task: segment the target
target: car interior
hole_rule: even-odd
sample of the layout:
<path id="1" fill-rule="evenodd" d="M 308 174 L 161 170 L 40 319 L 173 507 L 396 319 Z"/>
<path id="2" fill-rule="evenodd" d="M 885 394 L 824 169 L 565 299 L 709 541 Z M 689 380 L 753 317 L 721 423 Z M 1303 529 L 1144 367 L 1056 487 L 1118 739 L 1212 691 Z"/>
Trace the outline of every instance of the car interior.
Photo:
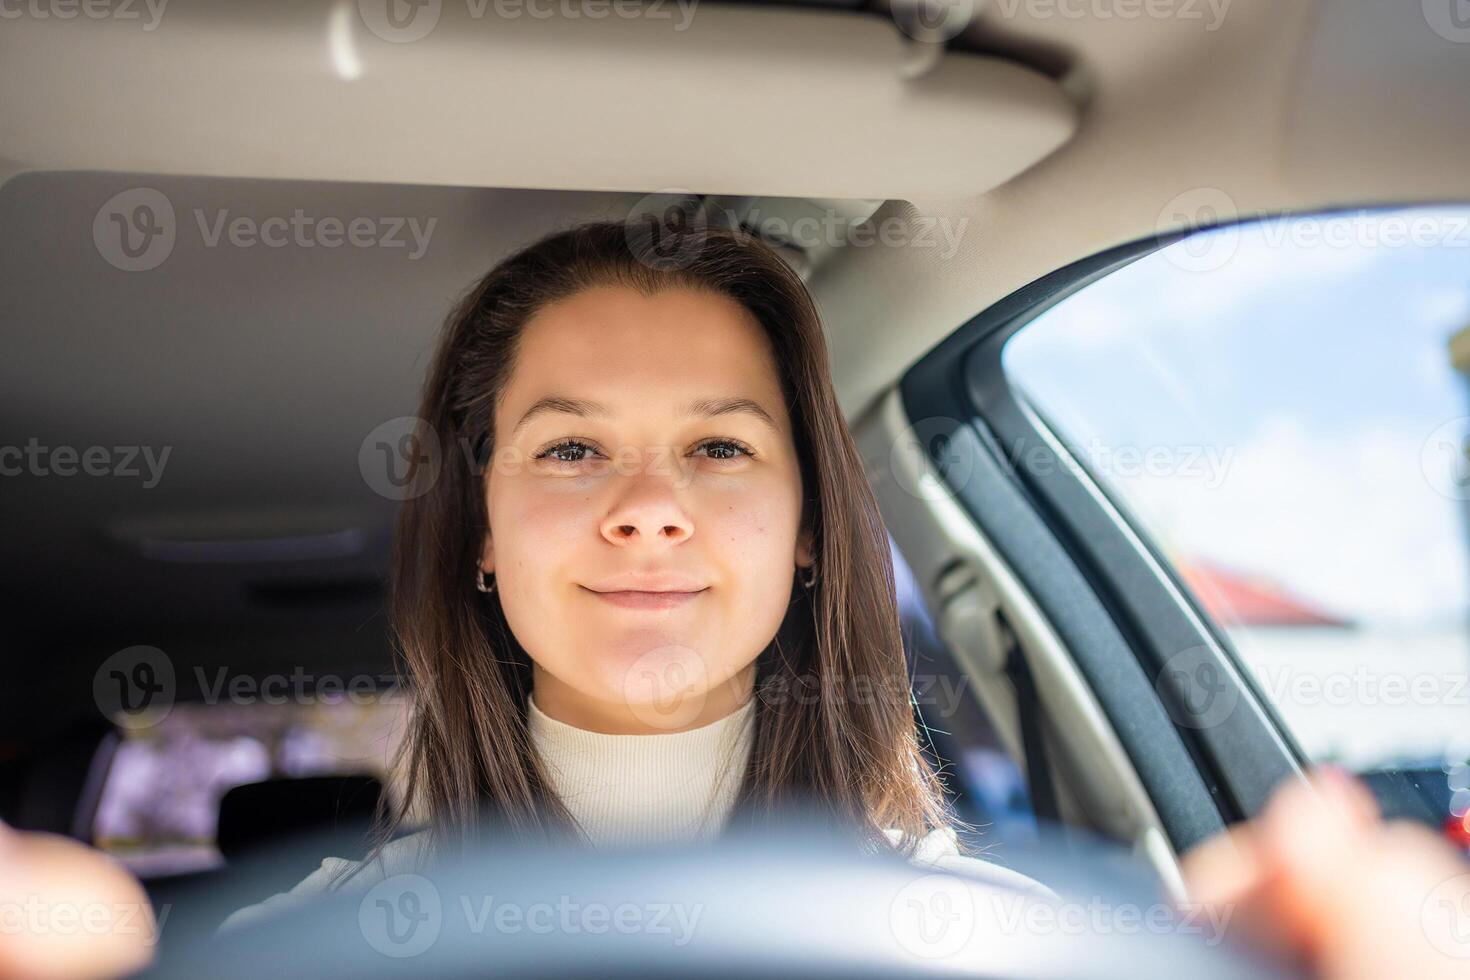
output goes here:
<path id="1" fill-rule="evenodd" d="M 1176 575 L 1119 499 L 1063 466 L 1040 478 L 1021 471 L 1022 453 L 1067 454 L 1001 362 L 1007 339 L 1071 295 L 1200 228 L 1352 208 L 1447 206 L 1470 200 L 1470 30 L 1436 7 L 1343 0 L 876 2 L 724 2 L 526 5 L 522 16 L 445 0 L 388 13 L 374 3 L 179 0 L 136 15 L 61 17 L 28 7 L 0 28 L 0 322 L 0 444 L 17 448 L 0 479 L 0 603 L 7 621 L 0 740 L 0 817 L 13 826 L 68 835 L 118 855 L 177 916 L 216 916 L 179 898 L 223 885 L 259 845 L 333 827 L 357 840 L 379 798 L 399 785 L 385 764 L 411 693 L 398 686 L 385 609 L 391 526 L 402 495 L 368 476 L 374 454 L 402 435 L 442 320 L 466 287 L 499 259 L 559 227 L 684 210 L 761 235 L 798 270 L 819 303 L 838 393 L 892 538 L 917 715 L 957 807 L 999 861 L 1042 820 L 1115 843 L 1147 864 L 1167 895 L 1186 898 L 1180 855 L 1262 808 L 1270 789 L 1312 762 L 1210 616 L 1202 590 Z M 1181 718 L 1170 668 L 1183 650 L 1244 708 L 1209 726 Z M 102 244 L 113 223 L 126 234 L 140 201 L 167 205 L 166 252 L 152 260 Z M 120 677 L 153 681 L 169 693 L 148 727 L 119 720 Z M 1460 818 L 1466 787 L 1453 784 L 1425 819 Z M 1380 796 L 1427 807 L 1400 778 Z M 82 468 L 93 446 L 108 475 Z"/>

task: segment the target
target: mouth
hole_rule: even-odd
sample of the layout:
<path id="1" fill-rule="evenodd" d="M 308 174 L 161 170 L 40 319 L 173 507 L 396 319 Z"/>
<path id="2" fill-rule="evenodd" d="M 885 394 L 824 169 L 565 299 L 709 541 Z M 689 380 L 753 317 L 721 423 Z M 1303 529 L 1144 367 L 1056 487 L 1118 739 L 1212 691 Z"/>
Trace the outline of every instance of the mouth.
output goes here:
<path id="1" fill-rule="evenodd" d="M 707 589 L 692 591 L 613 591 L 603 592 L 587 589 L 594 597 L 620 608 L 640 610 L 664 610 L 680 608 L 686 605 L 704 593 Z"/>

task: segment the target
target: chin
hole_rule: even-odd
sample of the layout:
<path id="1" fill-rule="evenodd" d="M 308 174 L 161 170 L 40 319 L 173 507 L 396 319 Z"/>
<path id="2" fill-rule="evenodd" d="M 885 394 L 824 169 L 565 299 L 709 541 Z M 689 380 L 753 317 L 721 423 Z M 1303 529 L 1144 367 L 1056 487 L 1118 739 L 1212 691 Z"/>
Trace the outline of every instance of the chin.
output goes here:
<path id="1" fill-rule="evenodd" d="M 610 700 L 629 703 L 660 701 L 677 694 L 706 688 L 716 667 L 707 649 L 700 649 L 699 641 L 684 637 L 681 630 L 673 632 L 640 630 L 637 635 L 614 638 L 604 635 L 584 649 L 601 651 L 597 664 L 592 667 L 597 676 L 597 684 L 607 692 Z"/>
<path id="2" fill-rule="evenodd" d="M 701 711 L 712 683 L 719 682 L 721 664 L 676 634 L 643 631 L 640 636 L 614 639 L 605 635 L 588 639 L 587 644 L 577 648 L 596 652 L 596 662 L 574 665 L 581 675 L 574 685 L 587 696 L 607 703 L 627 705 L 638 718 L 653 728 L 675 728 L 684 726 Z"/>

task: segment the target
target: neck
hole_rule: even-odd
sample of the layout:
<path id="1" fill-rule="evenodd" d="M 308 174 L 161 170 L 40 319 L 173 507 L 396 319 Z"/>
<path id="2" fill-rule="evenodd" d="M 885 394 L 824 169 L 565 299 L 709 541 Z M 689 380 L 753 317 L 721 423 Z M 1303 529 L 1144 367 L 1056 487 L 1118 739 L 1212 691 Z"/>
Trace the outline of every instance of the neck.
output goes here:
<path id="1" fill-rule="evenodd" d="M 756 667 L 753 662 L 726 681 L 704 690 L 678 694 L 666 700 L 634 704 L 627 701 L 608 701 L 589 697 L 533 664 L 533 688 L 536 708 L 548 718 L 583 731 L 613 735 L 651 735 L 681 733 L 704 727 L 731 715 L 748 703 L 753 696 Z"/>
<path id="2" fill-rule="evenodd" d="M 685 841 L 713 836 L 725 825 L 736 799 L 754 741 L 754 699 L 709 724 L 676 732 L 652 734 L 612 734 L 579 728 L 550 717 L 540 709 L 541 692 L 537 689 L 528 700 L 527 720 L 531 738 L 553 791 L 594 845 Z"/>

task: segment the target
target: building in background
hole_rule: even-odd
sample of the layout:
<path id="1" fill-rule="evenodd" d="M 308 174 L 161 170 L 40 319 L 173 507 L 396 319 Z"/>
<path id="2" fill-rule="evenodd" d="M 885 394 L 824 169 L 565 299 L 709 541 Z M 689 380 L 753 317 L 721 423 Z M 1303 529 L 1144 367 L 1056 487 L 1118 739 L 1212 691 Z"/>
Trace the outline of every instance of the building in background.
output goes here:
<path id="1" fill-rule="evenodd" d="M 1174 560 L 1181 576 L 1212 618 L 1226 627 L 1270 626 L 1275 627 L 1352 627 L 1351 621 L 1292 593 L 1279 583 L 1265 576 L 1238 571 L 1207 560 L 1193 558 Z"/>

